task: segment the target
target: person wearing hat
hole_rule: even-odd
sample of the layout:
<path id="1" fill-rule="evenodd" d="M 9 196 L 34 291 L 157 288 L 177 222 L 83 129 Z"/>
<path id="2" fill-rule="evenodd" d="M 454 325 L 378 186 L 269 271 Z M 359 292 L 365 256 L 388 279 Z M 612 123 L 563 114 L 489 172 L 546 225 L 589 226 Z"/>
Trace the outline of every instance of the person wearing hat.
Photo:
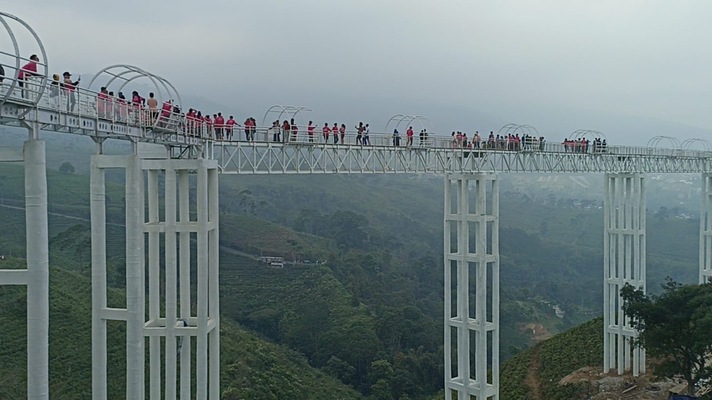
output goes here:
<path id="1" fill-rule="evenodd" d="M 67 112 L 74 112 L 74 108 L 76 103 L 75 91 L 80 82 L 81 76 L 76 81 L 72 81 L 70 72 L 66 71 L 63 74 L 64 79 L 63 82 L 63 87 L 66 92 L 67 98 Z"/>

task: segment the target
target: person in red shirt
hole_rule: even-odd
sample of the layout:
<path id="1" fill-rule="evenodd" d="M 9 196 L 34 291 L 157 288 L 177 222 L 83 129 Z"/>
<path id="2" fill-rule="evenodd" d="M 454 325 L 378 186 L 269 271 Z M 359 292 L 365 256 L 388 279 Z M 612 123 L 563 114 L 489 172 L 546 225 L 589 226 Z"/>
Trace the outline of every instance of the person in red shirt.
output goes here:
<path id="1" fill-rule="evenodd" d="M 312 121 L 309 121 L 307 128 L 308 138 L 309 138 L 309 142 L 313 142 L 314 140 L 313 141 L 315 127 L 316 126 L 312 125 Z"/>
<path id="2" fill-rule="evenodd" d="M 41 76 L 37 72 L 37 64 L 39 61 L 38 55 L 34 54 L 30 56 L 29 62 L 24 65 L 18 72 L 17 78 L 19 87 L 22 88 L 22 97 L 24 98 L 26 95 L 25 89 L 24 91 L 25 82 L 29 76 Z"/>
<path id="3" fill-rule="evenodd" d="M 322 132 L 325 143 L 328 143 L 329 135 L 331 131 L 328 125 L 328 123 L 324 123 L 324 127 L 322 128 Z"/>
<path id="4" fill-rule="evenodd" d="M 173 110 L 172 101 L 170 100 L 166 100 L 162 105 L 160 118 L 161 126 L 167 126 L 171 116 Z M 152 123 L 156 121 L 152 119 Z"/>
<path id="5" fill-rule="evenodd" d="M 411 125 L 411 127 L 409 127 L 406 133 L 407 137 L 407 144 L 405 144 L 409 147 L 412 146 L 413 142 L 413 138 L 414 132 Z"/>
<path id="6" fill-rule="evenodd" d="M 335 122 L 331 130 L 332 134 L 333 132 L 334 140 L 334 144 L 338 144 L 339 136 L 339 130 L 337 122 L 336 124 Z"/>

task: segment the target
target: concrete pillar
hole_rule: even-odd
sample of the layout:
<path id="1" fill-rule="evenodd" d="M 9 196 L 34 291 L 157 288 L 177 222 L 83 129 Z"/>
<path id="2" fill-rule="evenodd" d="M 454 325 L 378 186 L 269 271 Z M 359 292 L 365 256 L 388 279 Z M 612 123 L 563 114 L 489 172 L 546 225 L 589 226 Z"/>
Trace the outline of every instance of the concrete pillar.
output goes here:
<path id="1" fill-rule="evenodd" d="M 445 176 L 444 230 L 445 302 L 444 331 L 445 400 L 451 400 L 455 393 L 458 399 L 499 400 L 499 273 L 498 218 L 499 212 L 497 175 L 490 173 L 452 174 Z M 488 366 L 491 370 L 491 379 L 488 375 Z"/>
<path id="2" fill-rule="evenodd" d="M 712 277 L 712 174 L 702 174 L 702 178 L 700 226 L 699 268 L 699 283 L 701 284 L 709 281 Z"/>
<path id="3" fill-rule="evenodd" d="M 45 143 L 36 139 L 36 126 L 29 128 L 35 131 L 24 145 L 25 189 L 26 238 L 27 282 L 27 395 L 30 400 L 49 399 L 49 358 L 48 354 L 49 328 L 49 277 L 48 244 L 47 183 L 46 174 Z"/>
<path id="4" fill-rule="evenodd" d="M 107 282 L 106 259 L 106 215 L 105 192 L 105 170 L 98 167 L 98 158 L 92 156 L 90 174 L 90 199 L 92 262 L 92 399 L 97 400 L 104 400 L 108 398 L 107 387 L 107 321 L 101 315 L 107 307 Z"/>
<path id="5" fill-rule="evenodd" d="M 645 350 L 634 345 L 632 341 L 638 336 L 638 332 L 631 327 L 630 322 L 623 312 L 620 290 L 626 283 L 640 289 L 646 290 L 646 252 L 645 231 L 646 211 L 645 184 L 643 176 L 639 174 L 605 174 L 604 224 L 604 373 L 615 369 L 619 375 L 630 370 L 635 377 L 645 372 Z"/>
<path id="6" fill-rule="evenodd" d="M 145 312 L 145 286 L 144 221 L 144 199 L 143 195 L 144 183 L 143 172 L 141 168 L 141 160 L 137 155 L 129 157 L 126 169 L 126 279 L 126 302 L 127 318 L 126 341 L 126 393 L 127 399 L 142 399 L 146 398 L 145 389 L 145 340 L 144 336 Z"/>

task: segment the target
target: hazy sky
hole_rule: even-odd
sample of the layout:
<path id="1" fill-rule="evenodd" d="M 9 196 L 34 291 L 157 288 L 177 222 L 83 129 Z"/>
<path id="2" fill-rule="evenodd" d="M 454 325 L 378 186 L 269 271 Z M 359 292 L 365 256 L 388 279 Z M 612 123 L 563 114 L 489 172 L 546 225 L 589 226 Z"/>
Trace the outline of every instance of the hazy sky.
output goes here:
<path id="1" fill-rule="evenodd" d="M 624 142 L 628 130 L 655 130 L 656 121 L 681 139 L 689 137 L 680 124 L 712 130 L 710 100 L 712 55 L 708 44 L 712 34 L 712 1 L 558 0 L 482 1 L 352 0 L 154 1 L 38 0 L 8 3 L 4 10 L 29 22 L 43 40 L 53 72 L 67 70 L 92 73 L 114 63 L 134 64 L 173 82 L 185 99 L 193 95 L 211 99 L 242 119 L 249 114 L 261 118 L 269 106 L 280 103 L 308 106 L 314 110 L 309 118 L 351 124 L 365 119 L 382 128 L 390 114 L 423 114 L 432 120 L 432 129 L 442 133 L 453 130 L 497 130 L 504 122 L 528 123 L 559 138 L 576 129 L 596 129 Z"/>

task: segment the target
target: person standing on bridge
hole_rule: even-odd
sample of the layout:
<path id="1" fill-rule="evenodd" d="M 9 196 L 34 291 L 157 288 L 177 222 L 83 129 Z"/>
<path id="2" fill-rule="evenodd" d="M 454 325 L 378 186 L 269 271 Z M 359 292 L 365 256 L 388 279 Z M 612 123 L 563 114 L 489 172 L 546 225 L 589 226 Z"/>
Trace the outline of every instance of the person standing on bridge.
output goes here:
<path id="1" fill-rule="evenodd" d="M 100 91 L 97 95 L 97 106 L 98 118 L 107 118 L 109 114 L 108 105 L 108 100 L 109 96 L 108 91 L 106 87 L 100 87 Z"/>
<path id="2" fill-rule="evenodd" d="M 331 131 L 328 125 L 325 121 L 324 126 L 322 129 L 322 133 L 325 143 L 328 143 L 329 137 L 329 135 Z"/>
<path id="3" fill-rule="evenodd" d="M 411 127 L 409 127 L 406 133 L 407 137 L 407 142 L 406 146 L 410 148 L 413 144 L 413 140 L 414 132 L 411 125 Z"/>
<path id="4" fill-rule="evenodd" d="M 314 142 L 314 134 L 315 126 L 314 126 L 312 121 L 309 121 L 307 128 L 308 139 L 310 143 Z"/>
<path id="5" fill-rule="evenodd" d="M 151 124 L 155 123 L 158 117 L 158 100 L 154 97 L 154 93 L 150 91 L 149 96 L 149 97 L 146 101 L 147 106 L 148 106 L 151 119 Z"/>
<path id="6" fill-rule="evenodd" d="M 25 82 L 29 76 L 41 76 L 37 72 L 37 64 L 39 61 L 38 55 L 34 54 L 30 56 L 29 62 L 24 65 L 18 72 L 17 78 L 19 87 L 21 88 L 22 96 L 24 98 L 26 97 L 25 86 Z"/>
<path id="7" fill-rule="evenodd" d="M 230 115 L 229 118 L 226 123 L 225 128 L 225 132 L 226 140 L 231 141 L 232 139 L 233 132 L 234 126 L 235 125 L 237 124 L 232 115 Z"/>
<path id="8" fill-rule="evenodd" d="M 345 124 L 341 124 L 341 128 L 340 126 L 339 131 L 341 142 L 343 144 L 345 144 L 345 140 L 346 126 Z"/>
<path id="9" fill-rule="evenodd" d="M 295 122 L 294 118 L 292 118 L 290 119 L 291 131 L 291 137 L 290 141 L 296 142 L 297 140 L 298 131 L 298 127 L 296 123 Z"/>
<path id="10" fill-rule="evenodd" d="M 75 95 L 76 87 L 80 84 L 81 76 L 76 81 L 72 81 L 70 72 L 66 71 L 63 74 L 64 81 L 63 82 L 63 87 L 66 93 L 67 97 L 67 112 L 73 112 L 76 104 L 76 99 Z"/>
<path id="11" fill-rule="evenodd" d="M 224 118 L 221 113 L 222 112 L 218 112 L 217 117 L 216 115 L 214 119 L 217 138 L 222 141 L 224 138 L 224 127 L 225 123 Z"/>

